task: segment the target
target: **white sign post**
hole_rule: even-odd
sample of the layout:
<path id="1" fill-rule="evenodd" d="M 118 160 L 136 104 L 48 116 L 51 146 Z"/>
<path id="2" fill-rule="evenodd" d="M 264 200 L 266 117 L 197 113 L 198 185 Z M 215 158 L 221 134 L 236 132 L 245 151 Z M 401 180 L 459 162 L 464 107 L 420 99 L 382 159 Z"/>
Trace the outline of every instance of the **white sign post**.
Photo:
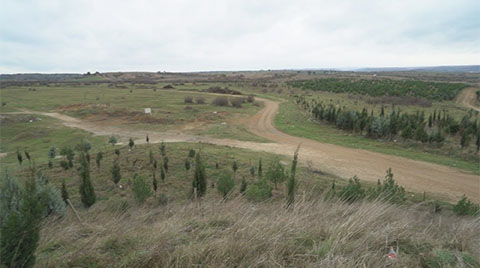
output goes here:
<path id="1" fill-rule="evenodd" d="M 152 114 L 151 109 L 152 108 L 145 108 L 145 114 L 150 114 L 151 115 Z"/>

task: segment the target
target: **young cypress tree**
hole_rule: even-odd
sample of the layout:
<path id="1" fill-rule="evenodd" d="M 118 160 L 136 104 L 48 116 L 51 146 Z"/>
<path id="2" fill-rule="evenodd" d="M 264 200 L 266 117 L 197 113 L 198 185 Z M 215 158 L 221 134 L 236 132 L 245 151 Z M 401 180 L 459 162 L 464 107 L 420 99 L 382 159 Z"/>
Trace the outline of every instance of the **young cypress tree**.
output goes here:
<path id="1" fill-rule="evenodd" d="M 189 158 L 185 159 L 185 169 L 186 171 L 190 170 L 191 164 L 189 159 L 187 159 Z"/>
<path id="2" fill-rule="evenodd" d="M 17 150 L 16 154 L 17 152 L 17 159 L 19 163 L 20 167 L 21 166 L 23 161 L 23 157 L 21 153 L 20 153 L 18 149 Z"/>
<path id="3" fill-rule="evenodd" d="M 66 179 L 63 179 L 62 184 L 62 188 L 61 192 L 63 201 L 68 205 L 68 204 L 67 200 L 69 199 L 69 195 L 66 187 L 65 180 Z"/>
<path id="4" fill-rule="evenodd" d="M 242 177 L 241 186 L 240 185 L 240 190 L 239 190 L 241 194 L 244 194 L 247 188 L 247 180 L 246 182 L 245 177 Z"/>
<path id="5" fill-rule="evenodd" d="M 235 181 L 236 173 L 237 169 L 238 171 L 238 165 L 236 161 L 234 161 L 232 165 L 232 169 L 234 173 L 234 179 Z"/>
<path id="6" fill-rule="evenodd" d="M 100 168 L 101 164 L 101 160 L 103 159 L 103 152 L 98 152 L 96 156 L 96 162 L 97 168 Z"/>
<path id="7" fill-rule="evenodd" d="M 112 166 L 111 172 L 112 176 L 112 180 L 116 185 L 121 179 L 121 172 L 120 167 L 118 163 L 118 161 L 114 161 L 113 168 Z"/>
<path id="8" fill-rule="evenodd" d="M 165 182 L 166 176 L 165 169 L 163 165 L 161 167 L 161 178 L 162 182 Z"/>
<path id="9" fill-rule="evenodd" d="M 36 190 L 36 184 L 33 177 L 27 180 L 25 184 L 25 191 L 23 197 L 23 201 L 19 211 L 12 212 L 2 224 L 0 232 L 0 266 L 11 267 L 33 267 L 35 263 L 35 251 L 38 245 L 40 234 L 40 222 L 45 209 L 42 204 Z"/>
<path id="10" fill-rule="evenodd" d="M 155 172 L 153 169 L 152 173 L 152 177 L 153 177 L 152 181 L 152 185 L 154 190 L 155 196 L 156 198 L 156 195 L 158 187 L 158 182 L 156 178 Z"/>
<path id="11" fill-rule="evenodd" d="M 164 142 L 162 141 L 160 145 L 160 151 L 162 156 L 165 157 L 166 155 L 166 146 Z"/>
<path id="12" fill-rule="evenodd" d="M 250 173 L 253 178 L 255 175 L 255 169 L 254 165 L 251 165 L 250 169 Z"/>
<path id="13" fill-rule="evenodd" d="M 169 173 L 168 172 L 168 165 L 169 159 L 166 155 L 163 159 L 163 166 L 165 170 L 165 172 Z"/>
<path id="14" fill-rule="evenodd" d="M 291 172 L 290 177 L 287 183 L 287 207 L 289 207 L 294 203 L 296 186 L 297 184 L 295 178 L 297 162 L 298 162 L 298 154 L 299 148 L 297 148 L 294 154 L 294 157 L 292 163 Z"/>
<path id="15" fill-rule="evenodd" d="M 258 176 L 260 179 L 263 175 L 262 166 L 262 159 L 259 160 L 258 171 Z"/>
<path id="16" fill-rule="evenodd" d="M 134 145 L 135 145 L 134 140 L 131 138 L 129 138 L 129 142 L 128 145 L 130 149 L 131 150 L 132 150 Z"/>
<path id="17" fill-rule="evenodd" d="M 146 136 L 146 141 L 148 145 L 149 143 L 149 139 L 150 141 L 148 134 Z"/>
<path id="18" fill-rule="evenodd" d="M 207 180 L 205 170 L 205 168 L 203 164 L 199 153 L 197 153 L 195 157 L 195 167 L 193 184 L 193 188 L 197 188 L 197 193 L 199 197 L 204 196 L 206 192 L 207 186 Z"/>
<path id="19" fill-rule="evenodd" d="M 95 203 L 96 201 L 96 197 L 93 186 L 90 179 L 89 164 L 87 160 L 84 152 L 80 152 L 79 156 L 80 164 L 79 174 L 81 179 L 80 187 L 79 191 L 81 196 L 81 200 L 85 207 L 89 207 Z"/>

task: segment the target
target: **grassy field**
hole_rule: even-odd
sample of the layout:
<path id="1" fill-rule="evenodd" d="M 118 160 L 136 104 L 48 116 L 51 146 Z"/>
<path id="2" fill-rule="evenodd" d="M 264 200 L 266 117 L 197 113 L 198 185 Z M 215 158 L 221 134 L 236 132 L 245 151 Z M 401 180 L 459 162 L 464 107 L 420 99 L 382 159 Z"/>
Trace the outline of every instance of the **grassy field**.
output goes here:
<path id="1" fill-rule="evenodd" d="M 48 86 L 35 87 L 35 91 L 31 91 L 28 87 L 12 87 L 1 90 L 1 99 L 8 104 L 0 109 L 1 113 L 15 112 L 21 109 L 26 109 L 36 111 L 57 111 L 75 117 L 93 121 L 100 121 L 104 124 L 119 125 L 132 129 L 138 128 L 155 131 L 163 131 L 175 129 L 188 130 L 194 128 L 201 128 L 196 132 L 208 134 L 214 137 L 221 137 L 238 138 L 244 140 L 263 141 L 234 124 L 235 118 L 239 118 L 252 115 L 258 111 L 262 106 L 261 102 L 249 103 L 244 103 L 241 108 L 213 106 L 211 103 L 215 96 L 199 92 L 193 92 L 185 90 L 202 90 L 211 86 L 210 84 L 200 85 L 193 89 L 184 85 L 180 90 L 164 90 L 162 85 L 151 86 L 126 84 L 110 87 L 106 84 L 70 86 L 52 84 Z M 152 108 L 152 115 L 144 115 L 144 108 Z M 194 103 L 184 103 L 184 97 L 191 97 Z M 197 98 L 202 98 L 206 104 L 196 104 Z M 221 127 L 222 131 L 217 133 L 218 126 L 225 122 L 229 122 Z"/>
<path id="2" fill-rule="evenodd" d="M 26 149 L 34 159 L 37 164 L 42 164 L 48 162 L 48 151 L 51 146 L 55 146 L 58 150 L 57 155 L 61 148 L 65 146 L 71 146 L 77 144 L 81 139 L 86 139 L 94 146 L 99 148 L 107 145 L 107 137 L 94 137 L 82 130 L 65 127 L 60 121 L 46 116 L 17 114 L 1 118 L 0 139 L 0 151 L 8 153 L 6 157 L 0 158 L 0 163 L 2 168 L 11 168 L 17 166 L 17 158 L 15 153 L 18 148 L 22 154 Z M 26 158 L 24 165 L 28 165 Z"/>
<path id="3" fill-rule="evenodd" d="M 393 155 L 455 167 L 480 174 L 478 162 L 472 161 L 467 161 L 452 157 L 441 155 L 442 148 L 434 149 L 429 148 L 433 153 L 424 151 L 423 145 L 418 143 L 406 144 L 398 144 L 394 142 L 382 141 L 371 139 L 356 135 L 350 134 L 323 123 L 318 123 L 313 121 L 308 114 L 290 101 L 285 102 L 280 105 L 279 113 L 275 120 L 275 124 L 279 130 L 292 135 L 308 138 L 322 142 L 340 145 L 348 147 L 368 150 Z"/>

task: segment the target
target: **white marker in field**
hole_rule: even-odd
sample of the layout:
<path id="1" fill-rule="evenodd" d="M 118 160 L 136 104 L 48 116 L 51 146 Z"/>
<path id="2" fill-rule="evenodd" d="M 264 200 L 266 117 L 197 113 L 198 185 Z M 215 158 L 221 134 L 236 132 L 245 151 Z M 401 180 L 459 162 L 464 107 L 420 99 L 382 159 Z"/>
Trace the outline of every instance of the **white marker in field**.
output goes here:
<path id="1" fill-rule="evenodd" d="M 145 114 L 150 114 L 151 115 L 152 114 L 151 109 L 152 108 L 145 108 Z"/>

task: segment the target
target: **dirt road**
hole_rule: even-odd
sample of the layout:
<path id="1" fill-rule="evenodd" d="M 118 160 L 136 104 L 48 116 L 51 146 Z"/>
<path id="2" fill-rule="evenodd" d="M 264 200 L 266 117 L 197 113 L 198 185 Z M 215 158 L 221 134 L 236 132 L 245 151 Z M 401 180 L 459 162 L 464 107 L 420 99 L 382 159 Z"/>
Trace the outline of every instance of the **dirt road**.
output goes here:
<path id="1" fill-rule="evenodd" d="M 138 130 L 134 131 L 115 126 L 110 126 L 97 122 L 88 122 L 57 113 L 48 113 L 24 111 L 26 113 L 35 113 L 56 118 L 63 121 L 66 126 L 85 130 L 96 135 L 110 135 L 114 134 L 126 138 L 135 138 L 137 144 L 144 143 L 147 133 L 151 143 L 160 142 L 200 142 L 274 153 L 284 155 L 292 156 L 297 146 L 301 144 L 299 160 L 304 163 L 310 160 L 314 168 L 346 178 L 356 175 L 362 180 L 375 182 L 379 179 L 383 179 L 386 169 L 391 168 L 398 183 L 410 191 L 433 193 L 455 202 L 464 194 L 476 202 L 480 202 L 480 177 L 457 169 L 440 165 L 357 149 L 346 148 L 336 145 L 322 143 L 308 139 L 288 135 L 276 129 L 272 124 L 280 103 L 264 99 L 258 99 L 265 103 L 264 107 L 254 116 L 244 121 L 248 130 L 257 135 L 269 139 L 273 143 L 261 143 L 241 141 L 229 139 L 219 139 L 202 136 L 187 135 L 179 131 L 157 132 Z"/>
<path id="2" fill-rule="evenodd" d="M 479 88 L 470 87 L 465 89 L 458 95 L 456 99 L 456 103 L 461 105 L 475 110 L 480 111 L 480 107 L 477 104 L 476 97 L 477 99 L 476 92 L 478 90 L 480 90 Z"/>

